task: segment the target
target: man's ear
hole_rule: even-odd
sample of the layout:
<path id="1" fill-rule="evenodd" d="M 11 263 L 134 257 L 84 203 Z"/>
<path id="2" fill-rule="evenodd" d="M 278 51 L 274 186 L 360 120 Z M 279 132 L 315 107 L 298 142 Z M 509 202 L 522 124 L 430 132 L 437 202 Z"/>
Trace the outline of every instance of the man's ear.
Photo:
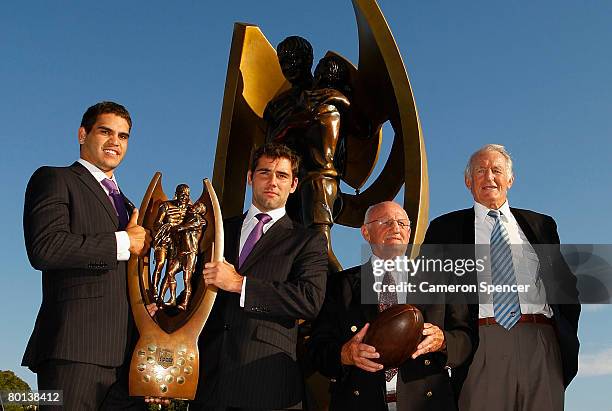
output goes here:
<path id="1" fill-rule="evenodd" d="M 249 170 L 247 173 L 247 181 L 248 185 L 252 186 L 252 172 Z"/>
<path id="2" fill-rule="evenodd" d="M 296 177 L 294 177 L 290 190 L 290 193 L 294 193 L 296 191 L 298 184 L 298 178 Z"/>
<path id="3" fill-rule="evenodd" d="M 370 235 L 368 231 L 367 227 L 365 224 L 361 226 L 361 233 L 363 238 L 369 243 L 370 243 Z"/>
<path id="4" fill-rule="evenodd" d="M 78 131 L 78 141 L 80 145 L 84 144 L 87 134 L 84 127 L 80 127 Z"/>
<path id="5" fill-rule="evenodd" d="M 515 178 L 513 174 L 509 180 L 507 189 L 510 189 L 512 186 Z"/>
<path id="6" fill-rule="evenodd" d="M 472 185 L 471 178 L 467 177 L 465 177 L 464 181 L 467 188 L 471 191 Z"/>

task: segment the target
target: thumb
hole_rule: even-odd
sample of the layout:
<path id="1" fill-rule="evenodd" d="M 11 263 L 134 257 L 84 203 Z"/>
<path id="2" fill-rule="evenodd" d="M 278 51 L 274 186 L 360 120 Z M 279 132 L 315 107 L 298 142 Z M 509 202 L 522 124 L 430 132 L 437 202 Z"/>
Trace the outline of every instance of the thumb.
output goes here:
<path id="1" fill-rule="evenodd" d="M 137 225 L 138 225 L 137 219 L 138 221 L 139 212 L 137 208 L 134 208 L 129 221 L 127 225 L 127 227 L 131 227 Z"/>
<path id="2" fill-rule="evenodd" d="M 357 342 L 361 342 L 364 338 L 366 334 L 369 327 L 369 323 L 366 323 L 365 325 L 354 337 Z"/>

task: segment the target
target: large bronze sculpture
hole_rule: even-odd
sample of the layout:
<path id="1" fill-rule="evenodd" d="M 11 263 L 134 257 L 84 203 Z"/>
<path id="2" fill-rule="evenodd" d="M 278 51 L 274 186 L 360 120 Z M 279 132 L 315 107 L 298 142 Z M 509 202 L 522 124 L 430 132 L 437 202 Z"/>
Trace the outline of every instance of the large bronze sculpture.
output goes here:
<path id="1" fill-rule="evenodd" d="M 303 156 L 305 165 L 300 172 L 300 187 L 288 207 L 288 211 L 293 218 L 323 231 L 329 236 L 332 223 L 359 228 L 368 206 L 381 201 L 393 199 L 404 185 L 404 207 L 415 223 L 411 243 L 421 243 L 427 226 L 428 194 L 427 164 L 419 120 L 410 85 L 401 57 L 382 13 L 374 0 L 353 0 L 359 35 L 359 62 L 357 68 L 337 53 L 329 51 L 312 77 L 312 47 L 305 39 L 295 36 L 287 37 L 275 50 L 256 26 L 236 23 L 228 67 L 213 179 L 226 217 L 241 213 L 245 190 L 244 178 L 247 170 L 249 149 L 272 139 L 286 142 Z M 390 154 L 380 173 L 368 187 L 363 188 L 376 164 L 382 139 L 382 127 L 387 121 L 395 133 Z M 354 193 L 339 192 L 340 180 L 354 189 Z M 330 243 L 330 263 L 333 268 L 339 268 Z"/>
<path id="2" fill-rule="evenodd" d="M 197 275 L 205 261 L 223 261 L 223 228 L 221 210 L 212 185 L 208 180 L 204 180 L 204 190 L 199 199 L 191 203 L 189 197 L 189 187 L 183 184 L 177 187 L 174 199 L 168 200 L 162 189 L 161 174 L 157 173 L 151 181 L 140 208 L 139 224 L 156 233 L 153 250 L 155 265 L 149 255 L 140 258 L 132 257 L 128 264 L 128 282 L 130 302 L 139 334 L 139 338 L 131 360 L 129 381 L 130 395 L 170 398 L 194 399 L 199 375 L 199 358 L 197 341 L 212 308 L 217 292 L 216 287 L 205 285 L 201 275 Z M 162 300 L 168 289 L 171 294 L 169 304 L 158 310 L 154 317 L 150 316 L 145 306 Z M 182 300 L 176 297 L 176 274 L 183 270 L 184 290 Z M 157 292 L 159 279 L 165 263 L 166 271 L 161 292 Z M 176 308 L 177 299 L 180 303 Z"/>
<path id="3" fill-rule="evenodd" d="M 293 219 L 321 231 L 326 235 L 331 266 L 336 269 L 341 268 L 331 247 L 331 230 L 334 220 L 334 210 L 339 211 L 341 206 L 338 202 L 340 172 L 336 164 L 343 165 L 342 153 L 338 153 L 337 147 L 343 147 L 344 143 L 341 139 L 349 127 L 357 130 L 357 122 L 349 122 L 350 100 L 341 90 L 348 90 L 348 70 L 344 61 L 337 56 L 331 55 L 323 58 L 316 67 L 314 82 L 310 71 L 312 64 L 312 48 L 306 39 L 292 35 L 278 45 L 279 62 L 286 79 L 293 84 L 291 88 L 269 102 L 264 112 L 264 118 L 268 124 L 267 139 L 286 144 L 300 155 L 302 160 L 299 175 L 299 183 L 296 195 L 292 196 L 288 205 L 288 212 Z"/>

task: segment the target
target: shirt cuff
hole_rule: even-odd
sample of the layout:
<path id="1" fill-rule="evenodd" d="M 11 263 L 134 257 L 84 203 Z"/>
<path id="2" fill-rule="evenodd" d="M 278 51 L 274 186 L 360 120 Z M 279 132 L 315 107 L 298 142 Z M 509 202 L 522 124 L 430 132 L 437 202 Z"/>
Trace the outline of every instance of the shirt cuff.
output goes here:
<path id="1" fill-rule="evenodd" d="M 241 289 L 240 300 L 239 304 L 241 308 L 244 308 L 245 304 L 245 294 L 246 282 L 247 278 L 243 276 L 243 280 Z"/>
<path id="2" fill-rule="evenodd" d="M 129 249 L 130 245 L 130 240 L 128 235 L 126 231 L 120 231 L 115 233 L 117 245 L 117 261 L 127 261 L 130 257 L 130 253 Z"/>

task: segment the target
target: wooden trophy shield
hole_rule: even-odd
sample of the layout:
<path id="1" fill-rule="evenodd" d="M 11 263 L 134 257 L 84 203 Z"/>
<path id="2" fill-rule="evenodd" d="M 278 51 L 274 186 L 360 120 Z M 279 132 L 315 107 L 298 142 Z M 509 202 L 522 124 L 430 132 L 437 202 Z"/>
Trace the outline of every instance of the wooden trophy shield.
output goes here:
<path id="1" fill-rule="evenodd" d="M 128 284 L 131 309 L 140 335 L 131 359 L 129 379 L 129 392 L 131 396 L 144 396 L 183 399 L 194 399 L 198 383 L 200 359 L 197 344 L 198 338 L 211 311 L 217 294 L 217 287 L 205 285 L 201 272 L 206 261 L 223 261 L 223 223 L 220 206 L 212 185 L 208 179 L 203 180 L 204 189 L 199 199 L 192 203 L 187 193 L 188 204 L 175 207 L 179 199 L 168 200 L 161 186 L 161 173 L 157 172 L 151 181 L 141 205 L 138 223 L 150 231 L 153 238 L 151 251 L 142 257 L 132 256 L 128 263 Z M 166 278 L 170 271 L 175 271 L 173 280 L 176 291 L 176 284 L 184 282 L 185 271 L 190 271 L 190 295 L 185 290 L 176 297 L 175 306 L 163 304 L 163 294 L 160 299 L 157 294 L 160 290 L 152 280 L 156 265 L 161 261 L 158 254 L 160 247 L 164 247 L 165 258 L 162 284 L 166 284 Z M 159 308 L 153 318 L 149 314 L 145 305 L 157 303 Z M 160 223 L 160 215 L 169 208 L 175 214 Z"/>

